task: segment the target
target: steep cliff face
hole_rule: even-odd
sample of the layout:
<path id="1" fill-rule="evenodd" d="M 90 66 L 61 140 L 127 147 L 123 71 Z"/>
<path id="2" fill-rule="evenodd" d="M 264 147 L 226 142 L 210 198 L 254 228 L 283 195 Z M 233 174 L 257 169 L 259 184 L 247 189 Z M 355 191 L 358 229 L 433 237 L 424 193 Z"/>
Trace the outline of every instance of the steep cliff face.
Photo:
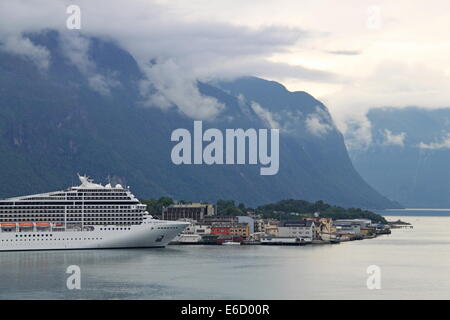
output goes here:
<path id="1" fill-rule="evenodd" d="M 381 207 L 395 207 L 399 205 L 388 201 L 365 182 L 354 168 L 349 158 L 342 134 L 337 129 L 326 107 L 320 102 L 306 92 L 289 92 L 282 84 L 253 77 L 248 77 L 229 82 L 219 82 L 217 85 L 227 92 L 246 101 L 251 101 L 255 109 L 261 108 L 269 113 L 271 119 L 282 131 L 282 135 L 286 144 L 281 156 L 283 163 L 289 163 L 290 167 L 296 169 L 291 171 L 285 171 L 286 175 L 284 179 L 297 181 L 296 190 L 296 197 L 306 199 L 324 199 L 332 203 L 339 203 L 346 206 Z"/>
<path id="2" fill-rule="evenodd" d="M 95 66 L 95 72 L 81 68 L 68 59 L 59 35 L 53 31 L 29 37 L 32 41 L 47 48 L 51 54 L 49 70 L 41 71 L 28 59 L 0 51 L 0 196 L 9 196 L 46 191 L 65 187 L 73 181 L 77 172 L 86 173 L 103 182 L 108 178 L 131 187 L 138 196 L 147 198 L 167 195 L 179 199 L 211 201 L 219 199 L 232 199 L 254 205 L 290 198 L 310 200 L 323 200 L 337 205 L 377 208 L 394 206 L 391 202 L 368 186 L 353 168 L 346 151 L 341 134 L 337 131 L 325 106 L 305 92 L 289 92 L 279 84 L 256 78 L 243 78 L 232 82 L 198 83 L 198 88 L 203 95 L 212 97 L 224 105 L 224 110 L 213 120 L 204 121 L 204 129 L 280 127 L 280 170 L 275 176 L 260 176 L 259 165 L 226 166 L 222 165 L 174 165 L 171 160 L 171 151 L 175 143 L 170 141 L 171 133 L 178 128 L 192 129 L 194 121 L 173 108 L 166 110 L 156 107 L 143 107 L 139 86 L 144 77 L 132 56 L 115 44 L 97 39 L 89 39 L 88 58 Z M 107 81 L 110 89 L 105 94 L 102 82 Z"/>

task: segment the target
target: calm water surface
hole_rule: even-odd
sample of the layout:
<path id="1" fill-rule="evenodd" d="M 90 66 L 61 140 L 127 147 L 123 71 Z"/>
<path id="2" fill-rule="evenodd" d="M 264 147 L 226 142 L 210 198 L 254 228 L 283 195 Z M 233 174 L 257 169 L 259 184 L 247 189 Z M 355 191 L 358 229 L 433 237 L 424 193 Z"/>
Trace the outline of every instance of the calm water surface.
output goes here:
<path id="1" fill-rule="evenodd" d="M 164 249 L 26 252 L 0 252 L 0 299 L 317 299 L 321 298 L 330 299 L 450 299 L 450 211 L 447 215 L 433 216 L 403 216 L 399 218 L 414 224 L 414 229 L 393 230 L 393 234 L 370 240 L 350 242 L 337 245 L 325 245 L 298 247 L 276 247 L 254 246 L 226 247 L 214 246 L 170 246 Z M 366 270 L 369 265 L 379 265 L 382 273 L 382 290 L 368 290 L 366 286 L 367 275 Z M 77 264 L 81 269 L 81 290 L 67 290 L 66 285 L 66 267 Z M 390 214 L 409 214 L 405 211 Z"/>

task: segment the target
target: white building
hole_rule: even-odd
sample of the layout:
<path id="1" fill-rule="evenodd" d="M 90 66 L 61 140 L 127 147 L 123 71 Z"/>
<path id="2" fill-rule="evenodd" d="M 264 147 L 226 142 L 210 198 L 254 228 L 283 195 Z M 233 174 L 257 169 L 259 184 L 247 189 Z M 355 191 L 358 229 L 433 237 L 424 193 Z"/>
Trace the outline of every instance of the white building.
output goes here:
<path id="1" fill-rule="evenodd" d="M 313 239 L 315 232 L 315 222 L 311 220 L 288 220 L 286 221 L 281 221 L 278 227 L 278 237 L 296 238 L 300 238 Z"/>
<path id="2" fill-rule="evenodd" d="M 368 219 L 340 219 L 335 221 L 335 224 L 346 223 L 348 223 L 354 225 L 359 225 L 361 229 L 362 228 L 366 228 L 373 223 L 372 222 L 372 221 Z"/>
<path id="3" fill-rule="evenodd" d="M 193 223 L 187 227 L 184 231 L 183 233 L 186 234 L 192 234 L 201 235 L 206 235 L 211 234 L 211 226 L 209 225 L 198 225 L 194 223 Z"/>
<path id="4" fill-rule="evenodd" d="M 361 233 L 361 228 L 360 224 L 356 223 L 348 222 L 347 221 L 343 222 L 337 222 L 337 220 L 334 224 L 337 233 L 340 234 L 348 234 L 357 235 Z"/>

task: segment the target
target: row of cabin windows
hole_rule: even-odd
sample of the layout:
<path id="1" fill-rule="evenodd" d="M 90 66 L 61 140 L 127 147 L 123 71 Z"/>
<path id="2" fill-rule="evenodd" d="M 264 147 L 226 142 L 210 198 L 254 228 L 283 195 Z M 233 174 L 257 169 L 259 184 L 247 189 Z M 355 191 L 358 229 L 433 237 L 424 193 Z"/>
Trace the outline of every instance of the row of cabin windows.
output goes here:
<path id="1" fill-rule="evenodd" d="M 6 210 L 4 209 L 12 210 L 16 209 L 27 210 L 43 210 L 41 209 L 50 210 L 55 209 L 64 210 L 66 206 L 67 208 L 68 209 L 82 209 L 83 205 L 78 205 L 56 206 L 18 206 L 20 205 L 14 206 L 1 206 L 0 204 L 0 210 Z M 119 209 L 117 208 L 124 209 L 129 208 L 134 205 L 137 205 L 135 204 L 131 204 L 129 205 L 93 205 L 95 206 L 87 205 L 83 207 L 85 208 L 90 208 L 111 209 Z"/>
<path id="2" fill-rule="evenodd" d="M 110 195 L 108 196 L 85 196 L 84 198 L 80 196 L 67 196 L 67 199 L 65 196 L 61 197 L 51 196 L 53 197 L 34 197 L 22 199 L 22 201 L 27 201 L 38 200 L 42 201 L 61 200 L 91 200 L 99 200 L 97 199 L 106 200 L 131 200 L 131 198 L 126 196 L 116 196 Z"/>
<path id="3" fill-rule="evenodd" d="M 38 234 L 31 230 L 25 229 L 20 229 L 19 228 L 20 232 L 28 233 L 31 234 L 27 236 L 44 236 L 39 234 Z M 99 230 L 131 230 L 131 228 L 129 227 L 123 227 L 119 228 L 102 228 Z M 2 228 L 1 231 L 4 232 L 16 232 L 16 228 Z M 91 223 L 85 223 L 85 226 L 104 225 L 104 223 L 95 223 L 89 222 Z M 137 223 L 125 222 L 121 222 L 120 225 L 134 225 Z M 64 229 L 53 229 L 53 232 L 64 232 Z M 45 228 L 43 231 L 39 231 L 39 230 L 36 232 L 43 232 L 48 231 L 49 228 Z M 94 231 L 92 230 L 82 230 L 85 231 Z M 26 236 L 28 235 L 23 235 Z"/>
<path id="4" fill-rule="evenodd" d="M 70 194 L 112 194 L 110 193 L 121 195 L 126 195 L 127 193 L 123 191 L 111 190 L 103 190 L 91 189 L 86 189 L 81 191 L 77 191 L 77 193 L 67 193 Z"/>
<path id="5" fill-rule="evenodd" d="M 125 194 L 110 194 L 104 195 L 96 194 L 92 194 L 84 195 L 84 196 L 81 194 L 77 195 L 67 195 L 67 199 L 99 199 L 97 198 L 106 199 L 130 199 L 130 197 Z M 29 197 L 23 198 L 19 201 L 41 200 L 64 200 L 66 199 L 66 195 L 53 195 L 51 196 L 33 197 Z"/>
<path id="6" fill-rule="evenodd" d="M 62 214 L 95 214 L 93 213 L 100 214 L 108 214 L 106 213 L 115 214 L 122 214 L 126 215 L 139 214 L 144 214 L 144 212 L 143 211 L 135 210 L 94 210 L 82 211 L 68 210 L 67 212 L 63 211 L 9 211 L 1 212 L 0 210 L 0 216 L 24 215 L 33 215 L 40 214 L 38 215 L 49 214 L 53 215 Z"/>
<path id="7" fill-rule="evenodd" d="M 113 190 L 101 190 L 103 191 L 95 190 L 86 190 L 82 191 L 72 192 L 61 194 L 54 194 L 54 196 L 69 196 L 94 195 L 103 195 L 107 196 L 111 195 L 122 196 L 126 196 L 127 194 L 126 192 Z"/>
<path id="8" fill-rule="evenodd" d="M 100 200 L 131 200 L 132 198 L 128 196 L 109 195 L 105 196 L 97 195 L 92 195 L 90 196 L 83 196 L 85 197 L 75 196 L 76 197 L 68 196 L 67 199 L 70 200 Z"/>
<path id="9" fill-rule="evenodd" d="M 133 201 L 129 201 L 121 202 L 91 202 L 87 201 L 83 203 L 84 202 L 73 202 L 71 201 L 54 203 L 38 202 L 25 202 L 15 203 L 11 202 L 7 203 L 0 203 L 0 209 L 15 209 L 19 208 L 28 209 L 64 209 L 65 207 L 72 208 L 92 207 L 93 208 L 112 208 L 127 207 L 135 205 L 143 207 L 145 206 L 134 200 Z"/>
<path id="10" fill-rule="evenodd" d="M 78 207 L 68 206 L 67 209 L 63 207 L 61 208 L 54 208 L 54 207 L 47 209 L 45 207 L 29 208 L 25 208 L 13 207 L 10 209 L 0 209 L 0 213 L 17 212 L 30 212 L 28 211 L 35 212 L 64 212 L 65 210 L 70 211 L 78 211 L 87 210 L 98 211 L 103 212 L 107 210 L 115 210 L 113 211 L 122 210 L 128 210 L 135 211 L 140 209 L 138 208 L 133 208 L 130 206 L 85 206 L 84 208 L 80 206 Z M 142 208 L 144 207 L 139 207 Z"/>
<path id="11" fill-rule="evenodd" d="M 145 214 L 142 212 L 112 212 L 98 213 L 86 212 L 82 213 L 78 212 L 80 213 L 67 213 L 66 216 L 70 217 L 77 216 L 84 216 L 99 217 L 103 217 L 128 216 L 142 216 Z M 11 217 L 44 217 L 46 216 L 51 217 L 64 216 L 66 215 L 63 213 L 55 213 L 57 214 L 48 213 L 44 214 L 28 213 L 20 214 L 22 213 L 14 213 L 12 214 L 0 214 L 0 218 Z"/>
<path id="12" fill-rule="evenodd" d="M 83 218 L 85 219 L 77 218 L 69 218 L 65 220 L 69 221 L 101 221 L 99 222 L 106 221 L 141 221 L 144 219 L 135 217 L 133 218 Z M 64 219 L 51 218 L 45 219 L 41 218 L 31 219 L 22 218 L 19 218 L 15 219 L 0 219 L 0 223 L 5 222 L 29 222 L 40 221 L 57 222 L 64 221 Z"/>
<path id="13" fill-rule="evenodd" d="M 96 210 L 89 210 L 91 211 L 78 212 L 70 211 L 72 212 L 67 211 L 67 216 L 75 216 L 76 214 L 80 215 L 84 214 L 85 215 L 89 215 L 95 217 L 108 216 L 121 216 L 119 215 L 127 216 L 131 216 L 142 215 L 145 213 L 141 211 L 131 210 L 123 210 L 119 211 L 109 210 L 102 211 Z M 31 216 L 35 216 L 36 214 L 42 212 L 9 212 L 6 214 L 1 214 L 0 212 L 0 217 L 15 217 L 18 215 L 27 216 L 27 217 Z M 43 216 L 43 214 L 50 214 L 53 216 L 62 215 L 62 217 L 65 213 L 60 211 L 58 212 L 52 212 L 44 211 L 38 216 Z M 111 214 L 104 214 L 109 213 Z"/>
<path id="14" fill-rule="evenodd" d="M 41 239 L 31 238 L 29 239 L 13 239 L 7 240 L 9 239 L 0 240 L 3 242 L 8 242 L 27 241 L 40 241 L 44 240 L 63 241 L 72 241 L 91 240 L 103 240 L 103 238 L 43 238 Z"/>
<path id="15" fill-rule="evenodd" d="M 134 219 L 138 220 L 142 220 L 145 218 L 142 216 L 137 215 L 135 216 L 102 216 L 98 217 L 88 216 L 82 216 L 80 215 L 78 216 L 75 215 L 71 217 L 66 217 L 67 220 L 68 219 L 79 219 L 102 220 L 115 220 L 119 219 L 130 220 Z M 0 217 L 0 222 L 3 221 L 26 220 L 34 220 L 38 221 L 53 220 L 64 220 L 65 218 L 64 216 L 30 216 L 26 217 L 22 216 L 19 216 L 15 217 Z"/>

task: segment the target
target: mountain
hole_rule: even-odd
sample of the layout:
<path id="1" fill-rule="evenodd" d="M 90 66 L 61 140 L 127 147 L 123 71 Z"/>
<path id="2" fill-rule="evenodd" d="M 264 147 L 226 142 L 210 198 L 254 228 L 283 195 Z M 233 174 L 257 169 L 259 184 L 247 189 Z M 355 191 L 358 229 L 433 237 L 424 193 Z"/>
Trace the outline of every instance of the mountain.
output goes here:
<path id="1" fill-rule="evenodd" d="M 356 168 L 366 180 L 380 192 L 410 208 L 450 208 L 450 172 L 447 167 L 450 162 L 450 109 L 429 110 L 417 107 L 399 108 L 386 108 L 370 110 L 367 116 L 371 124 L 372 142 L 368 149 L 360 150 L 351 150 L 351 157 Z"/>
<path id="2" fill-rule="evenodd" d="M 171 160 L 171 151 L 175 143 L 170 141 L 171 133 L 178 128 L 193 129 L 193 119 L 186 116 L 176 108 L 143 107 L 143 98 L 139 89 L 144 76 L 134 58 L 116 43 L 95 38 L 83 38 L 88 45 L 85 55 L 77 47 L 69 52 L 60 33 L 49 31 L 28 36 L 33 43 L 47 49 L 50 54 L 49 70 L 41 70 L 29 58 L 0 50 L 0 195 L 4 197 L 46 191 L 66 187 L 71 183 L 76 183 L 75 173 L 84 173 L 101 182 L 110 181 L 132 186 L 133 192 L 142 198 L 166 196 L 193 201 L 214 201 L 218 199 L 232 199 L 252 206 L 289 198 L 303 199 L 308 201 L 323 200 L 333 204 L 349 207 L 381 208 L 395 206 L 392 202 L 380 195 L 363 180 L 354 169 L 347 153 L 342 136 L 336 128 L 325 106 L 305 92 L 290 92 L 277 83 L 251 77 L 225 82 L 198 83 L 198 89 L 203 96 L 214 98 L 225 107 L 218 117 L 204 122 L 204 131 L 208 128 L 267 128 L 274 125 L 280 127 L 280 170 L 275 176 L 260 176 L 259 165 L 174 165 Z"/>

